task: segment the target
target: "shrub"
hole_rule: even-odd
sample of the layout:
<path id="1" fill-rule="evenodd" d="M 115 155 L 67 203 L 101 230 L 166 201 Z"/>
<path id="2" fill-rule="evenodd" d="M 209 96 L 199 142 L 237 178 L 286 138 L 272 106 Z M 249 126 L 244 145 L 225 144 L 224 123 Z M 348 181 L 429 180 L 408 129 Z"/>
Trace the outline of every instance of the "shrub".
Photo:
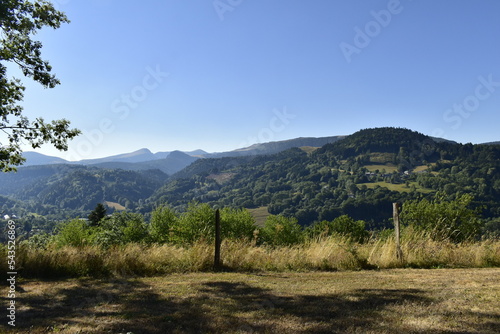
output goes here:
<path id="1" fill-rule="evenodd" d="M 107 247 L 111 245 L 120 245 L 132 242 L 143 242 L 147 241 L 148 235 L 148 231 L 142 215 L 134 213 L 124 212 L 115 213 L 108 219 L 101 221 L 101 225 L 95 234 L 95 242 L 103 246 Z"/>
<path id="2" fill-rule="evenodd" d="M 210 241 L 214 239 L 215 231 L 215 214 L 213 209 L 207 204 L 190 203 L 186 212 L 181 215 L 175 222 L 173 225 L 170 240 L 175 243 L 180 244 L 192 244 L 197 241 L 200 240 Z"/>
<path id="3" fill-rule="evenodd" d="M 33 249 L 40 249 L 38 250 L 46 249 L 51 242 L 53 242 L 54 238 L 53 236 L 47 233 L 42 233 L 40 234 L 36 234 L 32 236 L 27 240 L 23 241 L 23 244 L 27 246 L 28 248 Z"/>
<path id="4" fill-rule="evenodd" d="M 91 244 L 91 230 L 86 221 L 79 219 L 75 219 L 61 225 L 56 229 L 57 233 L 55 240 L 56 245 L 60 247 L 64 246 L 81 247 Z"/>
<path id="5" fill-rule="evenodd" d="M 221 222 L 221 234 L 223 239 L 240 239 L 251 240 L 256 229 L 255 220 L 248 210 L 242 209 L 223 208 L 220 212 Z"/>
<path id="6" fill-rule="evenodd" d="M 167 206 L 162 206 L 155 209 L 152 213 L 151 222 L 149 228 L 150 237 L 152 242 L 161 243 L 165 243 L 169 241 L 169 236 L 172 228 L 177 224 L 178 218 L 175 212 Z"/>
<path id="7" fill-rule="evenodd" d="M 338 234 L 351 239 L 351 241 L 358 242 L 363 242 L 367 240 L 369 236 L 369 232 L 365 230 L 366 223 L 361 220 L 356 221 L 347 215 L 343 215 L 336 218 L 332 221 L 323 221 L 316 223 L 309 228 L 308 231 L 309 236 L 313 237 L 324 236 L 329 236 L 333 234 Z"/>
<path id="8" fill-rule="evenodd" d="M 297 219 L 285 217 L 281 215 L 269 215 L 267 218 L 263 227 L 260 232 L 261 240 L 265 243 L 276 246 L 284 246 L 297 244 L 303 241 L 302 227 L 298 223 Z"/>
<path id="9" fill-rule="evenodd" d="M 443 240 L 447 239 L 454 242 L 459 242 L 472 239 L 477 237 L 481 230 L 481 223 L 477 211 L 469 208 L 473 198 L 470 194 L 464 194 L 451 201 L 446 201 L 444 194 L 436 194 L 435 198 L 431 201 L 423 199 L 409 201 L 404 203 L 401 215 L 401 221 L 404 226 L 410 226 L 417 231 L 424 231 L 431 232 L 432 237 L 436 240 Z"/>

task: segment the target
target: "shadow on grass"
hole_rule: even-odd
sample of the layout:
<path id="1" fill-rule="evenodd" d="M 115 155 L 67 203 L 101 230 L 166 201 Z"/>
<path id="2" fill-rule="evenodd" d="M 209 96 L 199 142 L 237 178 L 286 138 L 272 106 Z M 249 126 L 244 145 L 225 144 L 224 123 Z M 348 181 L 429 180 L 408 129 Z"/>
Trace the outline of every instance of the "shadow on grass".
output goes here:
<path id="1" fill-rule="evenodd" d="M 229 297 L 228 308 L 231 304 L 242 310 L 256 313 L 256 322 L 245 324 L 239 327 L 244 331 L 254 333 L 276 332 L 275 324 L 268 324 L 268 319 L 294 319 L 296 324 L 307 324 L 307 326 L 290 328 L 290 333 L 341 333 L 361 331 L 368 329 L 379 330 L 377 323 L 383 322 L 383 316 L 379 313 L 391 305 L 406 302 L 414 302 L 429 304 L 433 301 L 423 296 L 423 292 L 415 289 L 399 290 L 389 290 L 365 289 L 355 290 L 346 295 L 331 294 L 327 295 L 300 295 L 292 297 L 280 297 L 268 291 L 252 287 L 242 283 L 213 282 L 205 284 L 203 291 L 208 292 L 214 295 L 225 295 Z M 384 332 L 391 333 L 400 333 L 399 329 L 393 331 L 389 328 L 383 328 Z"/>
<path id="2" fill-rule="evenodd" d="M 80 333 L 204 333 L 349 333 L 369 331 L 375 333 L 400 333 L 405 325 L 386 318 L 388 311 L 406 303 L 428 306 L 432 305 L 433 300 L 425 295 L 424 291 L 416 289 L 361 289 L 342 294 L 314 295 L 303 295 L 281 296 L 268 289 L 258 288 L 243 282 L 214 281 L 194 284 L 195 292 L 184 294 L 170 291 L 167 287 L 156 290 L 141 280 L 131 279 L 120 279 L 110 281 L 88 280 L 69 281 L 55 290 L 38 296 L 33 293 L 21 293 L 15 301 L 20 308 L 17 314 L 15 333 L 33 333 L 72 332 L 78 328 Z M 483 319 L 474 332 L 495 333 L 500 329 L 498 320 L 493 315 L 476 313 L 472 316 Z M 440 331 L 415 329 L 418 333 L 435 333 Z M 440 333 L 467 333 L 459 330 Z"/>

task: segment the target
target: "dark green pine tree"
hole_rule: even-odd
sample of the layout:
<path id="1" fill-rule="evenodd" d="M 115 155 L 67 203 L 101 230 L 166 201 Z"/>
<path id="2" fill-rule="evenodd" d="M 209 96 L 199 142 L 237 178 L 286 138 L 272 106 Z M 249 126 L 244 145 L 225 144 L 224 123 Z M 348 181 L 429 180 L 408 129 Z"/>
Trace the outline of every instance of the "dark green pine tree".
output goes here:
<path id="1" fill-rule="evenodd" d="M 98 226 L 100 222 L 106 215 L 107 210 L 105 206 L 101 203 L 98 203 L 93 211 L 89 214 L 88 218 L 90 222 L 91 226 Z"/>

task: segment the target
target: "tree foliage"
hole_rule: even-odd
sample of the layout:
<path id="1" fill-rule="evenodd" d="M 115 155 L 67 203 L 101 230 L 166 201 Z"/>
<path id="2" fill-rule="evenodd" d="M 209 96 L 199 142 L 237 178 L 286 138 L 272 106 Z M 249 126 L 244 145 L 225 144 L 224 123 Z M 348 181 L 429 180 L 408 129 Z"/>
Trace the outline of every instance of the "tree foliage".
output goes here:
<path id="1" fill-rule="evenodd" d="M 69 121 L 64 119 L 47 122 L 41 117 L 32 121 L 23 115 L 23 109 L 20 103 L 23 99 L 25 88 L 17 78 L 8 79 L 6 63 L 13 63 L 19 66 L 24 76 L 32 79 L 46 88 L 53 88 L 61 82 L 51 73 L 52 69 L 51 65 L 41 57 L 42 43 L 31 38 L 40 30 L 45 27 L 56 29 L 62 24 L 70 22 L 65 14 L 54 9 L 53 5 L 47 1 L 3 0 L 0 5 L 0 128 L 7 138 L 5 143 L 0 142 L 0 169 L 7 171 L 13 170 L 24 161 L 21 148 L 21 141 L 27 142 L 32 148 L 37 148 L 45 143 L 49 143 L 60 150 L 67 150 L 68 146 L 67 141 L 79 134 L 79 130 L 69 128 Z"/>
<path id="2" fill-rule="evenodd" d="M 491 222 L 484 231 L 494 232 L 497 225 L 493 223 L 500 217 L 500 146 L 463 144 L 434 141 L 430 138 L 409 130 L 385 128 L 362 131 L 335 143 L 308 153 L 298 148 L 271 155 L 214 159 L 200 159 L 181 172 L 168 178 L 159 171 L 125 171 L 72 166 L 43 168 L 39 166 L 29 167 L 30 171 L 47 175 L 36 183 L 33 178 L 15 179 L 13 174 L 0 174 L 0 193 L 18 201 L 5 204 L 6 209 L 16 205 L 24 210 L 42 215 L 53 214 L 62 208 L 71 209 L 71 217 L 87 215 L 99 201 L 114 201 L 126 206 L 128 210 L 148 214 L 166 202 L 174 212 L 182 213 L 190 210 L 189 203 L 195 201 L 207 206 L 207 221 L 214 219 L 210 209 L 216 206 L 236 209 L 260 207 L 271 214 L 296 218 L 302 227 L 324 221 L 330 222 L 346 214 L 355 221 L 365 221 L 367 230 L 379 230 L 392 227 L 392 203 L 425 200 L 432 201 L 438 192 L 448 201 L 453 201 L 465 194 L 474 197 L 469 206 L 473 210 L 481 208 L 480 217 Z M 210 228 L 205 224 L 183 221 L 179 213 L 179 220 L 170 229 L 173 237 L 184 242 L 203 229 Z M 18 174 L 28 175 L 27 168 L 21 168 Z"/>
<path id="3" fill-rule="evenodd" d="M 366 229 L 366 223 L 361 220 L 356 221 L 352 218 L 347 215 L 343 215 L 336 218 L 332 221 L 324 221 L 318 222 L 312 225 L 307 231 L 308 234 L 313 237 L 318 237 L 329 236 L 333 234 L 337 234 L 351 238 L 352 241 L 357 242 L 364 242 L 369 237 L 369 233 Z"/>
<path id="4" fill-rule="evenodd" d="M 82 247 L 91 244 L 92 235 L 92 231 L 84 220 L 78 219 L 74 219 L 64 224 L 59 226 L 57 232 L 55 240 L 58 246 L 63 246 Z"/>
<path id="5" fill-rule="evenodd" d="M 431 232 L 431 236 L 439 240 L 448 239 L 455 242 L 465 241 L 477 237 L 482 227 L 476 210 L 470 208 L 473 198 L 470 194 L 459 195 L 455 200 L 447 201 L 445 194 L 439 194 L 432 200 L 425 199 L 410 201 L 404 203 L 401 215 L 401 220 L 405 226 L 410 226 L 417 230 Z"/>
<path id="6" fill-rule="evenodd" d="M 289 218 L 281 215 L 271 215 L 268 216 L 264 225 L 260 232 L 260 238 L 264 243 L 275 246 L 287 246 L 300 243 L 303 239 L 302 227 L 298 223 L 297 219 L 293 218 Z"/>
<path id="7" fill-rule="evenodd" d="M 104 218 L 106 217 L 107 208 L 101 203 L 98 203 L 94 209 L 89 215 L 88 218 L 92 226 L 96 226 L 99 225 L 100 221 Z"/>
<path id="8" fill-rule="evenodd" d="M 123 212 L 115 213 L 108 219 L 104 220 L 98 228 L 93 230 L 95 243 L 107 247 L 113 245 L 121 245 L 133 242 L 136 243 L 146 242 L 148 237 L 148 229 L 143 216 L 137 213 Z"/>
<path id="9" fill-rule="evenodd" d="M 166 206 L 158 206 L 152 213 L 149 229 L 150 236 L 152 241 L 156 243 L 165 243 L 169 241 L 171 232 L 174 227 L 178 222 L 178 217 L 176 213 L 170 208 Z"/>
<path id="10" fill-rule="evenodd" d="M 379 128 L 362 130 L 335 143 L 326 145 L 309 154 L 297 148 L 272 155 L 215 159 L 200 159 L 176 175 L 153 195 L 149 200 L 151 204 L 168 202 L 175 209 L 183 210 L 187 202 L 193 199 L 212 205 L 252 208 L 266 206 L 270 214 L 297 218 L 301 226 L 308 226 L 315 222 L 330 221 L 347 214 L 356 221 L 365 220 L 367 229 L 391 228 L 392 203 L 424 199 L 432 200 L 436 192 L 445 193 L 448 200 L 453 200 L 462 194 L 468 194 L 474 197 L 471 207 L 485 207 L 481 216 L 488 219 L 500 217 L 500 146 L 463 144 L 440 141 L 410 130 L 395 128 Z"/>

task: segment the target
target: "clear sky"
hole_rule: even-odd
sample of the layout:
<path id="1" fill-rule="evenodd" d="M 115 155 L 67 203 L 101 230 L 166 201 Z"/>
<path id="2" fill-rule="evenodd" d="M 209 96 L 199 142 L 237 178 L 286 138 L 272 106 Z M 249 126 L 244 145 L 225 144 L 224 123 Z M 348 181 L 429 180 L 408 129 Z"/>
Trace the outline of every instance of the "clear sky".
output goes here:
<path id="1" fill-rule="evenodd" d="M 71 22 L 56 30 L 45 30 L 34 37 L 44 42 L 43 57 L 49 61 L 62 84 L 54 89 L 44 89 L 26 79 L 25 113 L 30 117 L 43 116 L 46 120 L 64 118 L 83 131 L 83 135 L 72 141 L 68 152 L 59 152 L 46 146 L 38 152 L 74 160 L 94 158 L 148 148 L 153 152 L 202 149 L 211 152 L 230 150 L 260 142 L 305 137 L 317 137 L 349 134 L 364 128 L 387 126 L 403 127 L 461 142 L 477 143 L 500 140 L 500 0 L 402 0 L 398 1 L 308 0 L 53 0 L 56 6 L 67 14 Z"/>

